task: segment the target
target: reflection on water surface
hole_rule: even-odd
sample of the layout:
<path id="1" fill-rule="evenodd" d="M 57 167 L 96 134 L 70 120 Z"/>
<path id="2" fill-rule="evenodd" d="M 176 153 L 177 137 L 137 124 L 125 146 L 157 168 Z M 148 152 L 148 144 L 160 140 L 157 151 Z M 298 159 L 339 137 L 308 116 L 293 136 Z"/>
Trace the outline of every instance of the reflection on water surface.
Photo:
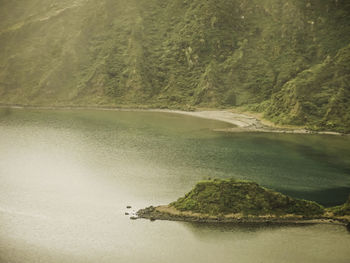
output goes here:
<path id="1" fill-rule="evenodd" d="M 82 111 L 32 111 L 11 110 L 0 115 L 0 262 L 133 262 L 140 260 L 147 262 L 232 262 L 232 257 L 239 262 L 348 262 L 350 237 L 343 227 L 320 225 L 301 227 L 247 227 L 207 225 L 197 225 L 175 222 L 150 222 L 143 220 L 131 221 L 125 214 L 127 205 L 131 204 L 134 211 L 147 205 L 169 203 L 189 190 L 197 181 L 207 177 L 234 177 L 253 180 L 272 188 L 286 192 L 297 197 L 305 197 L 329 204 L 342 203 L 349 192 L 350 142 L 349 137 L 272 134 L 230 134 L 211 131 L 215 128 L 228 128 L 229 124 L 174 114 L 142 112 Z"/>

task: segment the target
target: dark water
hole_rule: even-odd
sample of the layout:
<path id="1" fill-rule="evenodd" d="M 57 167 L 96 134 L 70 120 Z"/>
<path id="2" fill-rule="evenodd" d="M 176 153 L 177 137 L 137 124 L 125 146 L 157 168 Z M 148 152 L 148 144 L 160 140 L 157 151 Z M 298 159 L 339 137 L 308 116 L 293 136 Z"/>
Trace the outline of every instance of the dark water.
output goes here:
<path id="1" fill-rule="evenodd" d="M 347 262 L 350 257 L 350 236 L 343 227 L 320 225 L 301 227 L 239 227 L 228 225 L 198 225 L 174 222 L 150 222 L 143 220 L 131 221 L 125 214 L 127 205 L 132 205 L 131 213 L 144 206 L 169 203 L 185 193 L 199 180 L 210 177 L 251 179 L 265 186 L 282 191 L 296 197 L 315 200 L 327 205 L 343 203 L 350 192 L 350 138 L 337 136 L 237 133 L 213 132 L 213 128 L 228 128 L 229 124 L 174 114 L 142 112 L 86 111 L 44 111 L 0 110 L 0 262 L 137 262 L 234 262 L 282 262 Z"/>

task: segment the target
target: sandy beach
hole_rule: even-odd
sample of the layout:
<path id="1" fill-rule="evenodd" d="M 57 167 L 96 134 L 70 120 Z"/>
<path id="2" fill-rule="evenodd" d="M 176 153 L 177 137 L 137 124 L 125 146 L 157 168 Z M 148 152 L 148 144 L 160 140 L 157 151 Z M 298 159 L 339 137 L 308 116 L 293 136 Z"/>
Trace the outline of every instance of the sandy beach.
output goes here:
<path id="1" fill-rule="evenodd" d="M 151 109 L 146 111 L 163 112 L 181 114 L 196 117 L 215 120 L 221 121 L 235 125 L 236 127 L 229 128 L 225 129 L 215 129 L 215 131 L 224 132 L 258 132 L 281 133 L 304 134 L 313 134 L 336 135 L 346 135 L 341 133 L 329 131 L 311 131 L 304 128 L 295 128 L 275 126 L 268 122 L 258 117 L 243 113 L 237 113 L 225 110 L 207 110 L 189 111 L 158 109 Z"/>
<path id="2" fill-rule="evenodd" d="M 336 135 L 347 135 L 338 132 L 328 131 L 312 131 L 308 130 L 303 127 L 277 126 L 261 117 L 257 114 L 249 114 L 237 112 L 233 112 L 228 110 L 200 110 L 200 109 L 193 111 L 175 110 L 167 109 L 148 109 L 124 108 L 102 107 L 82 107 L 78 106 L 76 107 L 38 106 L 4 105 L 0 105 L 0 108 L 7 109 L 22 109 L 55 110 L 94 110 L 117 111 L 133 111 L 156 112 L 179 114 L 201 118 L 215 120 L 229 123 L 236 126 L 231 128 L 223 129 L 214 129 L 215 131 L 222 132 L 259 132 L 280 133 L 303 134 L 313 134 Z"/>

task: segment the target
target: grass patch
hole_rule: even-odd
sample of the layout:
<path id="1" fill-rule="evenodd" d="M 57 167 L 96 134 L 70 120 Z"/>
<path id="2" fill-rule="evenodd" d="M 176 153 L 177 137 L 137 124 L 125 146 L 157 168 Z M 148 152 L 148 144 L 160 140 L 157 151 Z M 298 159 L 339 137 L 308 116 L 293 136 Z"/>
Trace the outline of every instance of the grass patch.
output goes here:
<path id="1" fill-rule="evenodd" d="M 324 214 L 324 208 L 320 205 L 311 201 L 295 199 L 274 191 L 260 186 L 256 183 L 247 181 L 242 181 L 231 179 L 227 180 L 219 179 L 198 182 L 193 189 L 183 197 L 172 203 L 170 205 L 181 211 L 189 211 L 213 215 L 222 215 L 234 213 L 241 213 L 245 215 L 283 215 L 290 214 L 306 216 L 308 217 L 320 215 Z"/>

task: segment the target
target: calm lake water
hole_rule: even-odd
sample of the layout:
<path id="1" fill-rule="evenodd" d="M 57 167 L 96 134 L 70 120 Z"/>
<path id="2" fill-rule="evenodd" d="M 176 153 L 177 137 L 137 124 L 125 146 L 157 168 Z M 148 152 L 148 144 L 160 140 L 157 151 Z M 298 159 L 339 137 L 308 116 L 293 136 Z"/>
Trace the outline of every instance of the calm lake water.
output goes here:
<path id="1" fill-rule="evenodd" d="M 214 128 L 228 128 L 231 124 L 168 113 L 75 110 L 71 111 L 10 110 L 0 110 L 0 262 L 190 262 L 350 262 L 350 235 L 344 227 L 328 225 L 269 227 L 194 224 L 177 222 L 133 220 L 123 214 L 151 205 L 165 204 L 175 200 L 191 189 L 197 181 L 210 177 L 248 179 L 299 198 L 308 198 L 326 205 L 342 204 L 350 192 L 350 137 L 337 136 L 237 133 L 213 132 Z M 133 209 L 125 209 L 130 204 Z"/>

